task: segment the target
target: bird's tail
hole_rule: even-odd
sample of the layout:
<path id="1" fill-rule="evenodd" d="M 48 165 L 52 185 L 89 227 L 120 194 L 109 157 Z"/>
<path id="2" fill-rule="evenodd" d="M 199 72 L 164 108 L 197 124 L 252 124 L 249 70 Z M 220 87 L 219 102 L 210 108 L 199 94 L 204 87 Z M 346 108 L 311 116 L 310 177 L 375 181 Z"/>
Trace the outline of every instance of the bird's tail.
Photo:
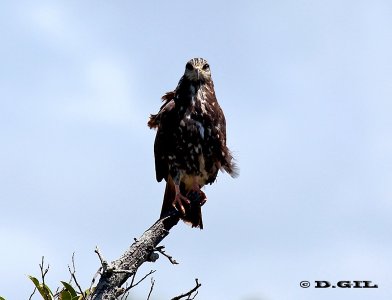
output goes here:
<path id="1" fill-rule="evenodd" d="M 197 227 L 203 229 L 202 215 L 200 203 L 200 195 L 194 195 L 192 194 L 187 196 L 190 201 L 189 205 L 184 204 L 185 211 L 185 215 L 182 214 L 178 206 L 176 210 L 180 211 L 180 217 L 184 222 L 193 227 Z M 176 193 L 175 190 L 175 186 L 173 180 L 169 175 L 166 185 L 163 201 L 160 217 L 161 219 L 167 216 L 171 213 L 175 211 L 175 209 L 172 204 L 175 198 Z M 180 191 L 184 195 L 184 191 Z M 205 198 L 204 192 L 203 197 Z"/>
<path id="2" fill-rule="evenodd" d="M 161 211 L 160 218 L 163 218 L 167 216 L 172 212 L 173 212 L 174 208 L 172 205 L 173 201 L 175 198 L 175 186 L 173 181 L 170 175 L 167 181 Z"/>

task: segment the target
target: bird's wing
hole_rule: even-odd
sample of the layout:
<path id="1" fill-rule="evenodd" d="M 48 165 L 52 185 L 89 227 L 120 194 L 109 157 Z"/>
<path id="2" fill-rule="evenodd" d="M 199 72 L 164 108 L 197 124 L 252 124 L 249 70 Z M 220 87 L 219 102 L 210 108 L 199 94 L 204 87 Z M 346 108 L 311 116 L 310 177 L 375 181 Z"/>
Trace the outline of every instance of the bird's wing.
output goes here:
<path id="1" fill-rule="evenodd" d="M 220 162 L 221 168 L 228 173 L 233 177 L 238 176 L 238 169 L 233 160 L 233 157 L 231 153 L 226 144 L 226 121 L 224 113 L 217 101 L 213 87 L 213 83 L 211 88 L 208 89 L 209 93 L 208 97 L 211 111 L 210 116 L 213 124 L 211 138 L 212 136 L 211 147 L 214 149 L 211 151 L 217 155 L 216 159 Z M 214 176 L 211 180 L 215 180 Z"/>
<path id="2" fill-rule="evenodd" d="M 150 116 L 150 120 L 148 122 L 148 126 L 151 128 L 157 128 L 157 132 L 154 145 L 155 166 L 156 174 L 156 178 L 159 183 L 163 179 L 167 180 L 168 173 L 168 169 L 167 154 L 170 150 L 170 149 L 174 144 L 170 141 L 171 137 L 170 120 L 172 121 L 175 108 L 175 103 L 174 99 L 175 95 L 175 92 L 170 92 L 165 94 L 162 98 L 164 102 L 160 109 L 158 113 Z"/>
<path id="3" fill-rule="evenodd" d="M 165 101 L 164 102 L 159 111 L 157 114 L 151 114 L 148 123 L 147 123 L 150 128 L 158 128 L 160 123 L 161 123 L 162 119 L 166 118 L 169 113 L 172 112 L 175 107 L 174 96 L 175 98 L 175 92 L 169 92 L 162 96 L 162 101 Z"/>

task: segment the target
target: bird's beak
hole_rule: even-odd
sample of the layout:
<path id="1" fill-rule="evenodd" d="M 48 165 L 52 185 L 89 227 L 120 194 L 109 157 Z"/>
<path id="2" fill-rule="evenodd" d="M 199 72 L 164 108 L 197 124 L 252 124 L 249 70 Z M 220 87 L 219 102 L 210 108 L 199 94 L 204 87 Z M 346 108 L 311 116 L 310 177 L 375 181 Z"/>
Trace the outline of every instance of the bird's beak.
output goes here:
<path id="1" fill-rule="evenodd" d="M 200 70 L 198 69 L 194 70 L 196 71 L 197 79 L 198 80 L 200 80 Z"/>

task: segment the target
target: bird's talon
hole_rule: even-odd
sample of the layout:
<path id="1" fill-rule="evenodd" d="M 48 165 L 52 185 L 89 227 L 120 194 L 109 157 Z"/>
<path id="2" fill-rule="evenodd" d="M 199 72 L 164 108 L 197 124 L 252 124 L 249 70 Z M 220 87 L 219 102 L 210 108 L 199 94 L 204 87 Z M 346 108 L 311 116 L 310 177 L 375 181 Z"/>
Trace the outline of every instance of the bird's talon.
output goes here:
<path id="1" fill-rule="evenodd" d="M 190 200 L 183 196 L 179 193 L 180 194 L 177 194 L 172 204 L 172 205 L 176 210 L 181 212 L 184 216 L 185 214 L 185 209 L 183 203 L 184 205 L 184 201 L 188 206 L 190 204 Z M 178 208 L 179 206 L 179 210 Z"/>
<path id="2" fill-rule="evenodd" d="M 194 202 L 199 202 L 197 203 L 201 206 L 204 205 L 207 200 L 205 193 L 199 189 L 192 189 L 192 190 L 188 192 L 187 197 L 193 200 L 191 201 Z"/>

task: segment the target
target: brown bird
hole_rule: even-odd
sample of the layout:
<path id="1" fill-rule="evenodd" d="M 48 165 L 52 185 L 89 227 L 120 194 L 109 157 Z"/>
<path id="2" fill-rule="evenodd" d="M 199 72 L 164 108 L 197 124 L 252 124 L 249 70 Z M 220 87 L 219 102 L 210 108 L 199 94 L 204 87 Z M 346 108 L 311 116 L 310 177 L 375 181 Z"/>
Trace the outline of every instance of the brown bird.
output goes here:
<path id="1" fill-rule="evenodd" d="M 185 72 L 174 91 L 166 93 L 162 98 L 163 104 L 157 114 L 151 115 L 147 125 L 151 128 L 157 128 L 157 132 L 154 145 L 156 178 L 158 182 L 166 179 L 166 185 L 161 214 L 161 218 L 167 216 L 175 207 L 181 214 L 181 219 L 195 227 L 203 228 L 201 209 L 206 200 L 206 195 L 200 190 L 204 185 L 211 184 L 215 181 L 219 170 L 225 171 L 233 177 L 237 176 L 238 172 L 231 153 L 226 145 L 226 123 L 224 114 L 216 99 L 210 68 L 206 60 L 201 58 L 194 58 L 187 62 Z"/>

